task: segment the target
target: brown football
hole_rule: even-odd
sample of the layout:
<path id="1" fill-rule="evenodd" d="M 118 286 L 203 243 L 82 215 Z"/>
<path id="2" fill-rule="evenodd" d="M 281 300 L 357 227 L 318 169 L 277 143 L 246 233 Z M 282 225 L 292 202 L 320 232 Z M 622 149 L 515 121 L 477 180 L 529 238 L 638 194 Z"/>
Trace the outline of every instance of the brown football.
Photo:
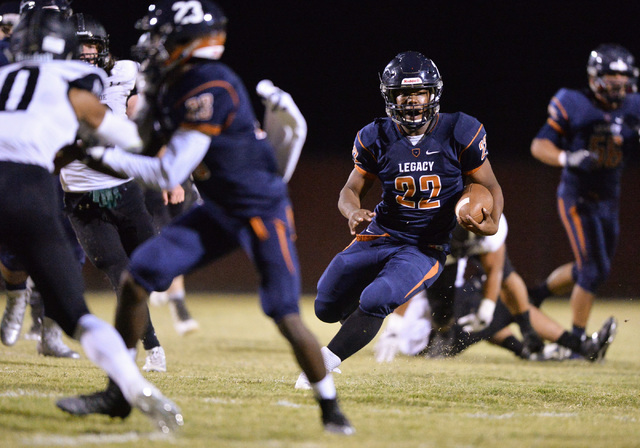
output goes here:
<path id="1" fill-rule="evenodd" d="M 459 222 L 460 217 L 470 215 L 473 219 L 479 223 L 483 221 L 484 217 L 482 211 L 485 207 L 490 214 L 493 208 L 493 198 L 489 190 L 481 184 L 471 183 L 464 187 L 463 193 L 455 208 L 455 212 Z"/>

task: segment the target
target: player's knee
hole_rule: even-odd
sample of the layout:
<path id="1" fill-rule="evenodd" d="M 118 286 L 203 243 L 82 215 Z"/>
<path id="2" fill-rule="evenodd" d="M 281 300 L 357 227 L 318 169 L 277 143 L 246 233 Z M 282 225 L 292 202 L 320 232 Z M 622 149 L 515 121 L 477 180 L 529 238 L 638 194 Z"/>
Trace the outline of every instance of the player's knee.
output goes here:
<path id="1" fill-rule="evenodd" d="M 607 280 L 610 272 L 610 265 L 605 264 L 603 265 L 587 264 L 579 271 L 577 281 L 580 286 L 589 291 L 594 292 Z"/>
<path id="2" fill-rule="evenodd" d="M 398 306 L 404 303 L 398 296 L 398 293 L 387 280 L 383 278 L 375 281 L 363 291 L 360 301 L 360 308 L 366 313 L 375 316 L 384 318 L 392 312 Z"/>
<path id="3" fill-rule="evenodd" d="M 328 323 L 334 323 L 340 321 L 342 317 L 343 311 L 341 306 L 338 306 L 337 302 L 329 299 L 329 298 L 319 292 L 314 303 L 314 310 L 317 317 L 322 321 Z"/>

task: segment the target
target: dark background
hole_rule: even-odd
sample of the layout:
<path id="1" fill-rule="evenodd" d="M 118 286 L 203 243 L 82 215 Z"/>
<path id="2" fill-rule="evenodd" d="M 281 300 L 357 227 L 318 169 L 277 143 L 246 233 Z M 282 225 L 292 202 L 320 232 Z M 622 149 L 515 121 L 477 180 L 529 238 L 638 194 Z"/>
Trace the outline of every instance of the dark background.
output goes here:
<path id="1" fill-rule="evenodd" d="M 554 197 L 560 170 L 544 166 L 531 157 L 528 145 L 546 118 L 547 101 L 561 87 L 586 88 L 586 62 L 590 51 L 602 42 L 618 42 L 640 58 L 640 8 L 635 1 L 431 1 L 251 2 L 219 0 L 229 19 L 227 45 L 223 61 L 235 69 L 251 91 L 260 79 L 268 78 L 293 95 L 309 124 L 308 139 L 297 171 L 290 184 L 297 220 L 304 289 L 312 293 L 317 280 L 333 255 L 351 241 L 347 226 L 336 207 L 338 193 L 351 169 L 350 151 L 356 131 L 385 112 L 378 88 L 378 74 L 397 52 L 416 49 L 434 60 L 445 80 L 441 108 L 445 112 L 463 111 L 478 118 L 487 128 L 490 160 L 505 192 L 505 212 L 510 226 L 508 249 L 515 266 L 528 283 L 543 279 L 554 267 L 573 258 L 557 215 Z M 601 294 L 635 296 L 640 286 L 636 249 L 637 235 L 635 219 L 640 216 L 640 204 L 636 195 L 638 168 L 637 161 L 629 166 L 624 176 L 621 243 L 610 279 Z M 145 14 L 148 3 L 129 0 L 73 1 L 74 11 L 88 13 L 101 20 L 111 35 L 111 47 L 116 56 L 126 59 L 138 36 L 133 23 Z M 187 289 L 253 290 L 257 278 L 244 254 L 236 254 L 189 278 Z M 87 267 L 89 287 L 104 285 L 101 277 Z M 260 117 L 263 111 L 256 98 L 256 111 Z M 377 200 L 377 194 L 371 194 L 371 207 Z"/>

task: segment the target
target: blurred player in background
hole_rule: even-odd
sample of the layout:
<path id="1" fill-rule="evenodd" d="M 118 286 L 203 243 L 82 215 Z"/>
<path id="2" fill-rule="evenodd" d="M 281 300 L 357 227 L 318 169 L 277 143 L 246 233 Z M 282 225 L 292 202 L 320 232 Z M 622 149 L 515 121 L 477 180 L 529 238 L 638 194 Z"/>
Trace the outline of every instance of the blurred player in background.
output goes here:
<path id="1" fill-rule="evenodd" d="M 72 161 L 60 170 L 60 178 L 64 193 L 65 210 L 85 253 L 94 266 L 106 274 L 117 296 L 121 295 L 119 289 L 120 277 L 129 264 L 129 256 L 138 245 L 156 234 L 151 216 L 146 210 L 142 188 L 131 178 L 116 177 L 94 170 L 81 161 Z M 108 74 L 107 83 L 100 100 L 116 114 L 126 118 L 127 102 L 134 93 L 139 66 L 136 62 L 128 60 L 116 60 L 110 52 L 108 35 L 102 24 L 88 14 L 76 13 L 69 19 L 75 24 L 80 45 L 80 60 L 103 69 Z M 151 319 L 142 340 L 143 346 L 147 354 L 143 370 L 166 372 L 165 354 L 155 333 Z M 101 403 L 94 403 L 97 408 Z"/>
<path id="2" fill-rule="evenodd" d="M 488 159 L 485 128 L 474 117 L 461 113 L 438 113 L 443 84 L 441 76 L 434 62 L 418 52 L 410 51 L 398 54 L 385 68 L 379 79 L 388 117 L 376 119 L 357 133 L 352 152 L 355 166 L 339 195 L 338 208 L 346 219 L 352 236 L 361 224 L 368 225 L 346 249 L 333 259 L 319 280 L 315 308 L 316 316 L 325 323 L 343 322 L 340 330 L 323 350 L 327 371 L 332 371 L 343 361 L 367 345 L 375 336 L 383 324 L 384 318 L 424 288 L 432 285 L 443 270 L 452 232 L 456 225 L 455 206 L 466 183 L 478 183 L 487 187 L 495 200 L 491 215 L 483 208 L 484 219 L 480 224 L 467 216 L 463 221 L 477 233 L 487 235 L 496 233 L 503 206 L 503 196 Z M 382 183 L 383 197 L 374 212 L 361 208 L 361 202 L 377 178 Z M 308 388 L 307 378 L 301 373 L 295 388 Z"/>
<path id="3" fill-rule="evenodd" d="M 575 260 L 573 264 L 560 266 L 549 279 L 549 284 L 532 289 L 534 303 L 539 303 L 552 289 L 558 291 L 573 285 L 570 298 L 574 333 L 584 335 L 597 290 L 607 280 L 619 237 L 619 213 L 620 181 L 624 160 L 639 150 L 640 95 L 636 94 L 638 75 L 635 59 L 628 50 L 617 44 L 602 44 L 591 52 L 587 65 L 589 89 L 581 91 L 562 88 L 555 94 L 548 106 L 549 118 L 531 143 L 531 153 L 535 158 L 548 165 L 562 168 L 561 180 L 557 192 L 558 210 L 570 242 Z"/>
<path id="4" fill-rule="evenodd" d="M 355 431 L 340 410 L 332 376 L 326 373 L 318 343 L 299 316 L 300 273 L 294 241 L 293 216 L 285 182 L 279 173 L 274 151 L 263 132 L 256 128 L 256 120 L 247 91 L 238 76 L 218 60 L 222 55 L 226 38 L 226 17 L 217 5 L 207 0 L 175 1 L 167 0 L 151 7 L 138 26 L 148 33 L 140 39 L 137 49 L 144 56 L 143 69 L 145 80 L 137 118 L 143 136 L 147 138 L 146 154 L 156 154 L 162 146 L 166 147 L 161 157 L 134 156 L 114 147 L 91 153 L 109 168 L 137 178 L 150 187 L 169 190 L 185 181 L 192 174 L 203 201 L 167 225 L 159 235 L 146 242 L 134 252 L 129 270 L 124 277 L 122 298 L 117 310 L 116 325 L 129 347 L 134 347 L 146 324 L 149 292 L 166 290 L 175 277 L 191 272 L 241 247 L 248 253 L 261 277 L 260 296 L 264 312 L 272 318 L 291 345 L 298 362 L 310 378 L 322 412 L 322 421 L 326 431 L 348 435 Z M 272 88 L 273 98 L 281 109 L 298 110 L 290 96 Z M 65 399 L 68 405 L 75 399 L 81 407 L 82 397 Z"/>
<path id="5" fill-rule="evenodd" d="M 141 150 L 141 140 L 134 124 L 110 111 L 98 98 L 106 82 L 104 70 L 72 59 L 77 58 L 78 44 L 75 27 L 58 11 L 34 8 L 23 14 L 12 35 L 11 52 L 16 62 L 0 69 L 0 90 L 12 94 L 0 98 L 0 208 L 2 212 L 0 223 L 0 244 L 16 254 L 41 290 L 46 316 L 56 321 L 68 335 L 80 341 L 87 357 L 102 368 L 119 385 L 128 403 L 150 416 L 161 430 L 167 431 L 182 424 L 182 417 L 175 405 L 142 376 L 120 336 L 110 325 L 91 314 L 84 299 L 81 268 L 64 233 L 55 181 L 52 176 L 55 156 L 60 149 L 74 142 L 81 122 L 86 128 L 87 134 L 127 149 Z"/>

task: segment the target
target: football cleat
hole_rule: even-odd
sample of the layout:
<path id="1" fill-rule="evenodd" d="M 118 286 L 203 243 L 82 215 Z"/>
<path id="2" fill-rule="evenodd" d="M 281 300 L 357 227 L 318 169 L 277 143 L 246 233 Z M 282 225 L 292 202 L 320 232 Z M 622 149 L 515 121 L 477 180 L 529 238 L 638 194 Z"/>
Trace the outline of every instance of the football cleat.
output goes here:
<path id="1" fill-rule="evenodd" d="M 166 358 L 164 350 L 161 346 L 158 346 L 146 351 L 147 355 L 146 358 L 144 366 L 143 364 L 142 370 L 148 372 L 152 371 L 159 372 L 166 372 Z"/>
<path id="2" fill-rule="evenodd" d="M 7 291 L 7 297 L 6 306 L 0 326 L 0 338 L 3 344 L 7 346 L 11 346 L 15 344 L 19 337 L 22 327 L 27 304 L 29 300 L 30 289 L 23 289 L 21 290 Z"/>
<path id="3" fill-rule="evenodd" d="M 326 347 L 321 347 L 321 353 L 323 357 L 323 360 L 327 373 L 342 373 L 338 367 L 341 362 L 339 358 L 334 354 Z M 299 376 L 295 384 L 295 389 L 305 390 L 309 390 L 312 388 L 309 379 L 303 371 Z"/>
<path id="4" fill-rule="evenodd" d="M 169 299 L 169 307 L 176 332 L 182 336 L 198 330 L 199 326 L 198 322 L 191 316 L 189 311 L 186 306 L 184 299 Z"/>
<path id="5" fill-rule="evenodd" d="M 42 355 L 63 358 L 79 359 L 80 355 L 65 344 L 62 339 L 62 330 L 52 319 L 45 317 L 41 330 L 41 334 L 37 346 L 37 352 Z"/>
<path id="6" fill-rule="evenodd" d="M 322 413 L 322 421 L 325 431 L 331 433 L 345 435 L 351 435 L 355 433 L 355 430 L 349 421 L 341 411 L 338 404 L 337 399 L 320 399 L 319 403 Z"/>
<path id="7" fill-rule="evenodd" d="M 76 416 L 82 416 L 92 414 L 102 414 L 107 415 L 113 418 L 118 417 L 124 419 L 131 413 L 132 408 L 123 395 L 117 384 L 110 379 L 106 390 L 87 395 L 83 395 L 61 399 L 56 402 L 57 407 L 63 411 Z"/>
<path id="8" fill-rule="evenodd" d="M 148 384 L 137 394 L 133 397 L 132 404 L 150 418 L 162 432 L 166 434 L 176 430 L 184 424 L 183 417 L 179 408 L 170 400 L 165 397 L 152 385 Z"/>
<path id="9" fill-rule="evenodd" d="M 617 320 L 613 317 L 609 317 L 605 322 L 599 331 L 583 341 L 581 345 L 581 354 L 588 360 L 594 362 L 603 360 L 608 348 L 615 338 L 617 331 Z"/>

